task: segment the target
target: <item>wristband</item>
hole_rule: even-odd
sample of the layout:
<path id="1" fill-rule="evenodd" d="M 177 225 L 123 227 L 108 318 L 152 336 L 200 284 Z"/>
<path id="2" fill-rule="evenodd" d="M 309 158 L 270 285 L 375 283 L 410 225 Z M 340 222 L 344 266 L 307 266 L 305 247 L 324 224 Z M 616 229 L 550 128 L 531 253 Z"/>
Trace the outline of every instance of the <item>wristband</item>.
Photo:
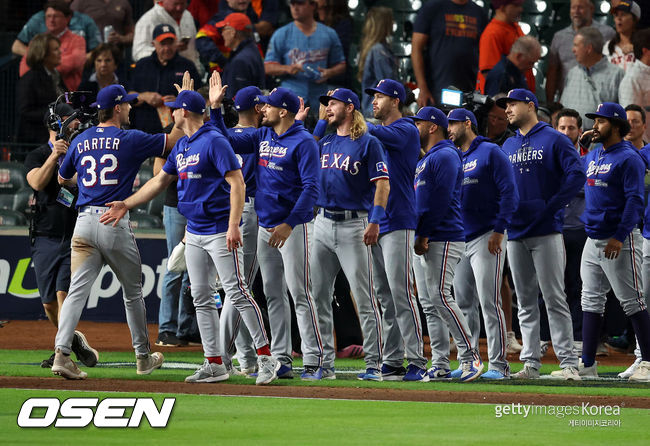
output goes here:
<path id="1" fill-rule="evenodd" d="M 313 135 L 319 138 L 319 139 L 323 137 L 327 128 L 327 121 L 325 120 L 319 120 L 316 125 L 313 132 Z"/>
<path id="2" fill-rule="evenodd" d="M 385 217 L 385 208 L 381 206 L 376 205 L 372 208 L 371 213 L 371 215 L 368 222 L 372 223 L 379 224 L 381 220 Z"/>

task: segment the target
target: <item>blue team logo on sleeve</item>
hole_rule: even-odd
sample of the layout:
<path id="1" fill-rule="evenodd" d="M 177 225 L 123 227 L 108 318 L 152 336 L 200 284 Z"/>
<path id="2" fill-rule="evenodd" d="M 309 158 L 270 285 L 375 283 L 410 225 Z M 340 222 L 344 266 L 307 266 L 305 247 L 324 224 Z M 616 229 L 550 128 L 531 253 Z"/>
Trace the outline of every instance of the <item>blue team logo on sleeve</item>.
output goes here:
<path id="1" fill-rule="evenodd" d="M 376 164 L 376 168 L 378 172 L 380 172 L 388 174 L 388 170 L 387 166 L 385 162 L 379 162 Z"/>

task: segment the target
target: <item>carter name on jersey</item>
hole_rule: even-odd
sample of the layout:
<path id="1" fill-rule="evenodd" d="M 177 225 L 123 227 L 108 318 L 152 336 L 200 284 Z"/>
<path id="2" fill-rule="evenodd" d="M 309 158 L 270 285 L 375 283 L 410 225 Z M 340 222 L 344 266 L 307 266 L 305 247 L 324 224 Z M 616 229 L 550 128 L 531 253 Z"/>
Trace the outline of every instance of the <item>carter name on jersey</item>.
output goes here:
<path id="1" fill-rule="evenodd" d="M 80 154 L 87 151 L 94 150 L 119 150 L 120 139 L 111 137 L 98 137 L 94 138 L 86 139 L 77 144 L 77 152 Z"/>

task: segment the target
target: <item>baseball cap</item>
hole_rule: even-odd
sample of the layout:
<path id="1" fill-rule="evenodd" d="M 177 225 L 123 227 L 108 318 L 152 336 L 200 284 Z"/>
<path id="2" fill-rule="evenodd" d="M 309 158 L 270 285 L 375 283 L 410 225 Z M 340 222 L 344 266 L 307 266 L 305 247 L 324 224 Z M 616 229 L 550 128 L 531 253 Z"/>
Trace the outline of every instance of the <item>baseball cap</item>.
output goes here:
<path id="1" fill-rule="evenodd" d="M 524 0 L 492 0 L 491 3 L 492 6 L 495 10 L 500 8 L 501 7 L 506 6 L 510 4 L 521 5 L 524 3 Z"/>
<path id="2" fill-rule="evenodd" d="M 630 125 L 627 119 L 627 114 L 624 108 L 617 103 L 609 102 L 602 102 L 594 113 L 585 113 L 586 118 L 594 119 L 597 117 L 602 117 L 614 121 L 616 121 L 622 125 L 621 130 L 621 136 L 626 135 L 630 130 Z"/>
<path id="3" fill-rule="evenodd" d="M 640 7 L 636 2 L 632 1 L 622 1 L 615 7 L 611 9 L 611 14 L 614 14 L 618 10 L 630 13 L 638 19 L 642 18 L 641 17 L 641 11 Z"/>
<path id="4" fill-rule="evenodd" d="M 375 93 L 381 93 L 391 97 L 398 98 L 402 102 L 404 102 L 406 98 L 406 93 L 403 84 L 394 80 L 390 79 L 383 79 L 378 82 L 377 87 L 365 89 L 365 93 L 372 95 Z"/>
<path id="5" fill-rule="evenodd" d="M 253 108 L 257 104 L 261 102 L 259 98 L 262 94 L 261 90 L 255 86 L 249 86 L 241 89 L 237 92 L 234 98 L 234 106 L 237 111 L 244 111 Z"/>
<path id="6" fill-rule="evenodd" d="M 458 109 L 451 110 L 447 116 L 448 122 L 464 122 L 468 120 L 475 126 L 478 127 L 476 118 L 474 114 L 470 111 L 463 108 L 456 108 Z"/>
<path id="7" fill-rule="evenodd" d="M 175 30 L 173 26 L 168 24 L 159 24 L 154 28 L 153 33 L 153 39 L 159 42 L 169 38 L 176 39 L 176 34 Z"/>
<path id="8" fill-rule="evenodd" d="M 96 102 L 92 103 L 91 107 L 102 109 L 107 109 L 112 108 L 116 105 L 123 103 L 130 102 L 134 100 L 138 97 L 138 93 L 131 94 L 127 94 L 127 92 L 123 86 L 118 84 L 114 84 L 103 88 L 97 94 Z"/>
<path id="9" fill-rule="evenodd" d="M 338 100 L 347 104 L 350 103 L 354 105 L 355 110 L 360 110 L 360 102 L 358 96 L 352 91 L 348 89 L 344 88 L 337 88 L 330 96 L 326 95 L 320 96 L 319 100 L 322 105 L 327 105 L 330 99 Z"/>
<path id="10" fill-rule="evenodd" d="M 524 89 L 518 88 L 520 89 L 513 89 L 509 91 L 507 96 L 501 98 L 496 101 L 497 106 L 505 109 L 508 102 L 514 100 L 528 103 L 529 102 L 533 102 L 536 109 L 539 107 L 537 98 L 530 90 Z"/>
<path id="11" fill-rule="evenodd" d="M 413 120 L 428 121 L 438 125 L 447 129 L 448 125 L 448 120 L 446 115 L 442 111 L 435 107 L 431 106 L 427 106 L 420 108 L 416 115 L 411 117 Z"/>
<path id="12" fill-rule="evenodd" d="M 177 95 L 175 102 L 165 102 L 165 105 L 173 109 L 181 108 L 197 114 L 203 114 L 205 111 L 205 99 L 197 92 L 189 90 L 183 90 Z"/>
<path id="13" fill-rule="evenodd" d="M 272 90 L 268 96 L 259 96 L 260 102 L 268 104 L 275 107 L 283 108 L 292 113 L 297 113 L 300 107 L 300 99 L 291 91 L 283 87 L 279 87 Z"/>
<path id="14" fill-rule="evenodd" d="M 217 28 L 222 28 L 228 25 L 238 31 L 252 30 L 252 23 L 249 17 L 243 13 L 237 12 L 233 12 L 228 15 L 221 21 L 216 23 L 215 26 Z"/>

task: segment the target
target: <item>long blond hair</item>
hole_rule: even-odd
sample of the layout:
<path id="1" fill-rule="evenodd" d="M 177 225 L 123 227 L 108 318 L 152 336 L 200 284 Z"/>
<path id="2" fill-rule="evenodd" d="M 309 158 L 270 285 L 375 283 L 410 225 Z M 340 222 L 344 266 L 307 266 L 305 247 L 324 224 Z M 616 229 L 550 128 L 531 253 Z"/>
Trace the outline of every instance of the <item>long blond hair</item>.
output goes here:
<path id="1" fill-rule="evenodd" d="M 393 12 L 391 8 L 385 7 L 373 7 L 368 12 L 362 33 L 361 48 L 359 61 L 358 78 L 361 82 L 365 65 L 365 60 L 371 48 L 377 43 L 385 42 L 387 37 L 392 34 L 393 22 Z"/>
<path id="2" fill-rule="evenodd" d="M 350 139 L 355 140 L 359 138 L 367 132 L 367 125 L 364 117 L 360 111 L 354 109 L 352 119 L 352 123 L 350 129 Z"/>

